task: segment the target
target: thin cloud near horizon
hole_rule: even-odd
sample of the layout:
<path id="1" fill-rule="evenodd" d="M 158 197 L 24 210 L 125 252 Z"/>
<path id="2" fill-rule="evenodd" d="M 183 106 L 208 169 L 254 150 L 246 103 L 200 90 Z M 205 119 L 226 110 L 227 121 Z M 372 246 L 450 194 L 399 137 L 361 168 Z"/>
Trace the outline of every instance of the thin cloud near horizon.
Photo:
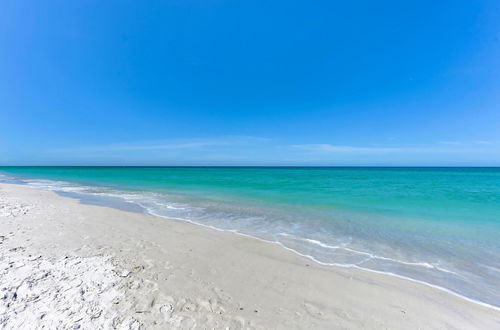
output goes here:
<path id="1" fill-rule="evenodd" d="M 56 148 L 51 149 L 50 151 L 55 152 L 82 151 L 131 151 L 135 150 L 139 151 L 144 150 L 162 150 L 189 149 L 218 146 L 230 146 L 247 144 L 258 141 L 266 141 L 269 139 L 249 136 L 232 136 L 228 135 L 219 137 L 207 138 L 179 139 L 156 140 L 152 140 L 137 142 L 113 143 L 100 145 L 93 145 L 72 147 Z"/>
<path id="2" fill-rule="evenodd" d="M 456 153 L 465 152 L 498 152 L 498 144 L 492 141 L 475 141 L 467 143 L 461 142 L 442 141 L 432 144 L 416 146 L 412 145 L 390 146 L 363 146 L 321 143 L 295 144 L 280 144 L 278 139 L 250 136 L 228 136 L 217 137 L 184 139 L 173 139 L 135 142 L 115 143 L 96 145 L 55 148 L 48 150 L 53 153 L 66 152 L 96 152 L 129 151 L 159 151 L 178 150 L 178 151 L 195 149 L 222 148 L 230 149 L 232 147 L 258 148 L 263 150 L 271 148 L 287 149 L 296 151 L 300 150 L 311 153 L 336 154 L 375 154 L 398 153 L 429 153 L 452 152 Z"/>
<path id="3" fill-rule="evenodd" d="M 440 144 L 421 146 L 395 147 L 371 147 L 349 146 L 343 145 L 321 144 L 306 144 L 292 145 L 291 147 L 312 152 L 325 153 L 356 153 L 373 154 L 396 153 L 444 153 L 448 152 L 457 153 L 461 153 L 465 152 L 469 153 L 489 151 L 500 151 L 497 147 L 491 150 L 483 148 L 471 148 L 469 143 L 468 148 L 458 148 L 454 146 L 461 146 L 461 144 L 445 144 L 450 147 L 443 147 L 441 142 Z M 486 146 L 493 146 L 493 143 L 477 143 L 475 144 Z"/>

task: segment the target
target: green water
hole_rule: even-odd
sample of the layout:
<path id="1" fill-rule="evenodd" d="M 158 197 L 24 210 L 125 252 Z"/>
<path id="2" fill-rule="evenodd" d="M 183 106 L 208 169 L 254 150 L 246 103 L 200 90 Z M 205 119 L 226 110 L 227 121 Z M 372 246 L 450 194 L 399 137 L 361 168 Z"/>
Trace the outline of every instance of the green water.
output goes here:
<path id="1" fill-rule="evenodd" d="M 445 288 L 472 299 L 500 307 L 500 169 L 496 168 L 174 168 L 100 167 L 0 167 L 0 173 L 28 184 L 42 188 L 76 193 L 83 198 L 87 195 L 117 198 L 139 205 L 146 211 L 160 216 L 185 220 L 221 229 L 232 230 L 275 242 L 320 262 L 367 269 L 395 274 Z"/>

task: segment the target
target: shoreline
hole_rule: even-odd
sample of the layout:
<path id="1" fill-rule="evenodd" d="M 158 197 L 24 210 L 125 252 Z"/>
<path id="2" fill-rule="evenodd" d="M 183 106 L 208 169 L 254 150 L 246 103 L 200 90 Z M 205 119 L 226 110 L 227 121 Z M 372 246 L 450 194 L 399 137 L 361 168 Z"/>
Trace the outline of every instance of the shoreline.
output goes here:
<path id="1" fill-rule="evenodd" d="M 380 271 L 355 265 L 349 265 L 334 263 L 323 262 L 310 255 L 304 254 L 286 246 L 280 242 L 268 240 L 234 230 L 228 230 L 190 220 L 183 218 L 177 218 L 164 216 L 153 212 L 142 206 L 137 206 L 143 210 L 133 209 L 137 205 L 128 201 L 122 201 L 123 204 L 129 204 L 131 207 L 122 207 L 118 204 L 109 204 L 105 202 L 93 202 L 89 201 L 89 196 L 79 193 L 71 193 L 54 190 L 50 190 L 61 196 L 75 199 L 83 204 L 107 207 L 121 210 L 127 212 L 134 212 L 149 215 L 170 221 L 178 221 L 222 232 L 226 232 L 257 240 L 266 243 L 274 244 L 301 257 L 306 258 L 320 265 L 327 266 L 359 270 L 398 278 L 421 284 L 447 293 L 475 304 L 500 312 L 500 306 L 496 306 L 480 300 L 473 299 L 447 288 L 427 282 L 391 272 Z"/>
<path id="2" fill-rule="evenodd" d="M 41 225 L 39 220 L 50 218 L 58 233 L 51 232 L 48 228 L 37 227 L 41 238 L 28 234 L 28 244 L 53 255 L 64 254 L 86 241 L 90 255 L 100 253 L 97 245 L 106 245 L 107 255 L 123 253 L 117 247 L 128 250 L 121 258 L 142 260 L 139 256 L 144 254 L 152 265 L 146 265 L 138 276 L 152 277 L 160 293 L 168 292 L 173 298 L 198 294 L 213 295 L 214 289 L 206 283 L 217 283 L 216 287 L 230 293 L 233 298 L 226 301 L 215 294 L 219 302 L 224 300 L 225 315 L 217 325 L 228 324 L 238 319 L 237 328 L 300 328 L 307 326 L 326 328 L 332 326 L 355 328 L 395 328 L 407 326 L 434 328 L 453 323 L 457 328 L 481 328 L 480 324 L 492 326 L 500 326 L 499 308 L 478 302 L 445 289 L 394 274 L 337 265 L 324 264 L 274 242 L 235 232 L 174 219 L 159 222 L 158 216 L 140 214 L 108 207 L 83 204 L 73 197 L 62 197 L 53 192 L 16 184 L 0 184 L 0 190 L 7 206 L 11 197 L 29 205 L 35 205 L 24 214 L 14 217 L 18 223 L 9 218 L 11 228 L 19 227 L 24 220 L 28 228 Z M 165 272 L 157 263 L 165 262 L 165 257 L 175 272 L 183 273 L 187 277 L 177 279 L 173 285 L 161 279 Z M 214 314 L 209 308 L 201 313 L 203 303 L 195 303 L 195 312 L 182 311 L 185 320 Z M 161 315 L 159 306 L 149 317 L 138 318 L 138 322 L 148 325 Z M 143 240 L 139 240 L 144 247 L 134 252 L 133 244 L 122 242 L 124 237 L 133 242 L 137 241 L 139 233 Z M 248 313 L 242 305 L 259 305 L 260 312 Z M 70 231 L 79 229 L 91 238 L 85 239 Z M 57 248 L 43 245 L 47 242 L 57 242 Z M 80 218 L 77 224 L 67 216 Z M 197 281 L 192 282 L 191 272 L 196 274 Z M 134 298 L 134 294 L 125 291 L 127 297 Z M 72 236 L 73 242 L 60 236 Z M 107 232 L 108 228 L 114 228 L 116 233 Z M 164 235 L 168 236 L 169 242 L 164 242 Z M 314 265 L 307 264 L 307 260 L 314 261 Z M 189 328 L 180 324 L 177 328 Z M 270 299 L 263 301 L 261 295 Z M 171 311 L 178 311 L 176 305 Z M 230 313 L 230 319 L 225 318 Z"/>
<path id="3" fill-rule="evenodd" d="M 299 221 L 287 223 L 286 217 L 290 215 L 300 220 L 301 216 L 308 216 L 307 212 L 297 216 L 293 213 L 266 214 L 268 210 L 256 208 L 257 214 L 264 217 L 267 221 L 253 221 L 252 214 L 244 211 L 240 215 L 238 210 L 208 204 L 208 208 L 196 200 L 191 201 L 182 194 L 172 193 L 147 189 L 107 185 L 103 183 L 40 178 L 32 179 L 20 177 L 18 184 L 26 184 L 31 187 L 55 192 L 60 195 L 78 199 L 81 203 L 116 208 L 121 210 L 148 214 L 170 220 L 180 221 L 218 230 L 236 233 L 267 242 L 272 242 L 298 255 L 306 257 L 316 263 L 338 267 L 359 269 L 409 280 L 448 292 L 464 299 L 498 310 L 500 306 L 498 299 L 498 276 L 492 273 L 486 274 L 490 269 L 487 265 L 495 265 L 496 255 L 492 250 L 472 247 L 461 249 L 461 238 L 443 235 L 432 235 L 427 228 L 420 234 L 416 231 L 416 238 L 405 243 L 397 240 L 411 232 L 401 231 L 396 222 L 393 235 L 391 223 L 380 223 L 376 213 L 364 220 L 368 223 L 372 222 L 378 225 L 370 227 L 374 232 L 366 231 L 366 235 L 362 233 L 363 229 L 358 222 L 353 225 L 353 240 L 349 231 L 343 228 L 345 221 L 330 226 L 311 221 L 311 230 L 303 225 L 309 221 Z M 447 228 L 436 227 L 433 233 L 440 233 Z M 400 219 L 394 216 L 392 221 L 396 220 L 402 223 L 412 219 Z M 287 210 L 283 205 L 273 211 Z M 328 231 L 329 235 L 321 235 L 322 230 Z M 486 235 L 492 239 L 496 242 L 496 236 Z M 212 196 L 207 197 L 206 202 L 211 200 Z M 489 243 L 493 248 L 497 243 Z M 286 218 L 282 223 L 280 216 Z"/>
<path id="4" fill-rule="evenodd" d="M 354 269 L 397 278 L 409 281 L 428 286 L 428 287 L 445 292 L 464 300 L 478 305 L 487 308 L 497 311 L 500 311 L 500 307 L 496 306 L 477 300 L 470 298 L 448 289 L 440 286 L 434 285 L 433 284 L 394 273 L 374 270 L 367 268 L 360 267 L 356 265 L 347 265 L 322 262 L 309 255 L 303 254 L 293 249 L 288 247 L 277 241 L 269 241 L 255 236 L 249 235 L 233 230 L 226 230 L 185 219 L 175 218 L 169 218 L 164 216 L 152 214 L 148 212 L 147 214 L 172 221 L 179 221 L 221 232 L 225 232 L 234 234 L 259 241 L 264 243 L 273 244 L 278 246 L 301 257 L 308 259 L 320 265 L 334 268 L 337 267 L 349 269 Z M 113 208 L 112 206 L 102 206 L 107 207 Z"/>

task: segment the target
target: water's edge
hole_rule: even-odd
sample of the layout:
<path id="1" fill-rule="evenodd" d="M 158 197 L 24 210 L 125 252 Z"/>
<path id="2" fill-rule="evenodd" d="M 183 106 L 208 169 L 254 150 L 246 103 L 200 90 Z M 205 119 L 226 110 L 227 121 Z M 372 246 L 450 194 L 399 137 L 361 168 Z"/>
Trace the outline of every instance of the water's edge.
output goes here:
<path id="1" fill-rule="evenodd" d="M 278 241 L 269 240 L 259 237 L 243 233 L 236 230 L 229 230 L 210 225 L 197 222 L 189 219 L 178 217 L 167 216 L 156 213 L 139 204 L 136 204 L 125 199 L 108 196 L 97 196 L 88 194 L 64 191 L 32 186 L 21 180 L 17 179 L 9 179 L 7 180 L 0 180 L 0 182 L 11 184 L 28 186 L 36 189 L 53 191 L 59 196 L 78 200 L 82 204 L 113 208 L 128 212 L 148 214 L 153 216 L 172 221 L 180 221 L 222 232 L 228 232 L 253 239 L 263 242 L 277 245 L 282 248 L 295 254 L 308 259 L 318 264 L 326 266 L 346 268 L 350 268 L 398 278 L 421 284 L 447 293 L 464 300 L 496 311 L 500 311 L 500 306 L 496 306 L 476 299 L 471 298 L 444 287 L 402 275 L 390 272 L 376 270 L 352 264 L 346 264 L 326 262 L 321 261 L 310 255 L 302 253 L 289 247 Z"/>

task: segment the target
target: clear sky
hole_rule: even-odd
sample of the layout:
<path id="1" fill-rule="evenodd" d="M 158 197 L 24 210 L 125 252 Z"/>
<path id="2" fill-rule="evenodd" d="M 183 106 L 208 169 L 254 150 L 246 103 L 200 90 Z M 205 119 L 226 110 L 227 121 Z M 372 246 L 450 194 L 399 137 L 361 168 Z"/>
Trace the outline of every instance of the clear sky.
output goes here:
<path id="1" fill-rule="evenodd" d="M 160 1 L 28 1 L 6 0 L 0 2 L 0 164 L 5 165 L 449 165 L 500 165 L 500 1 L 461 0 L 439 1 L 269 1 L 166 0 Z"/>

